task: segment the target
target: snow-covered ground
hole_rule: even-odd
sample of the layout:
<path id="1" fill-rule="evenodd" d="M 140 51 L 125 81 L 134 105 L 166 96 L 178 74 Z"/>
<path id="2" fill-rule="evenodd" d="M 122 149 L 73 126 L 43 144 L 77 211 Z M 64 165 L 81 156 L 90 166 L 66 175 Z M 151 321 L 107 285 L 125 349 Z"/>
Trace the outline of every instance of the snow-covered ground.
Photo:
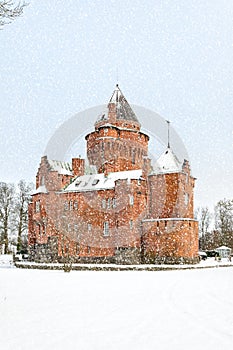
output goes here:
<path id="1" fill-rule="evenodd" d="M 162 271 L 153 272 L 147 271 L 72 271 L 68 274 L 61 271 L 33 270 L 10 268 L 0 268 L 0 348 L 4 350 L 61 349 L 139 350 L 162 349 L 172 350 L 195 349 L 214 350 L 231 349 L 233 344 L 233 267 L 221 267 L 194 270 Z M 0 267 L 12 266 L 5 261 Z"/>

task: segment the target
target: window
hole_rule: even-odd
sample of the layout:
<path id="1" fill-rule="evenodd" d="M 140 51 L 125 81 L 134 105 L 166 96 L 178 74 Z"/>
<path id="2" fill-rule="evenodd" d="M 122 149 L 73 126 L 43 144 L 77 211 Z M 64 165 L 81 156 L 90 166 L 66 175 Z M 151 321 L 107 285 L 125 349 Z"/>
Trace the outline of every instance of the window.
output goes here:
<path id="1" fill-rule="evenodd" d="M 36 213 L 40 212 L 40 201 L 36 201 L 35 204 L 35 211 Z"/>
<path id="2" fill-rule="evenodd" d="M 105 236 L 109 236 L 109 222 L 104 222 L 104 231 L 103 235 Z"/>
<path id="3" fill-rule="evenodd" d="M 135 164 L 136 150 L 134 149 L 132 149 L 132 164 Z"/>
<path id="4" fill-rule="evenodd" d="M 94 186 L 98 184 L 99 180 L 100 179 L 94 179 L 92 183 L 92 186 Z"/>
<path id="5" fill-rule="evenodd" d="M 113 198 L 112 201 L 112 207 L 115 208 L 116 208 L 116 198 Z"/>
<path id="6" fill-rule="evenodd" d="M 42 229 L 40 224 L 38 224 L 38 229 L 39 237 L 41 240 L 42 233 Z"/>
<path id="7" fill-rule="evenodd" d="M 129 222 L 130 230 L 134 229 L 133 228 L 133 220 L 130 220 Z"/>
<path id="8" fill-rule="evenodd" d="M 188 205 L 189 201 L 189 194 L 187 193 L 185 193 L 185 200 L 184 198 L 185 205 Z"/>
<path id="9" fill-rule="evenodd" d="M 69 206 L 68 201 L 65 201 L 64 206 L 64 210 L 68 210 L 69 208 Z"/>
<path id="10" fill-rule="evenodd" d="M 91 231 L 92 227 L 93 226 L 89 223 L 88 222 L 87 228 L 89 232 Z"/>
<path id="11" fill-rule="evenodd" d="M 78 210 L 78 202 L 76 199 L 73 204 L 73 206 L 74 210 Z"/>
<path id="12" fill-rule="evenodd" d="M 73 203 L 72 199 L 69 203 L 69 210 L 72 210 L 73 208 Z"/>
<path id="13" fill-rule="evenodd" d="M 106 200 L 104 198 L 102 201 L 102 208 L 105 209 L 106 209 Z"/>
<path id="14" fill-rule="evenodd" d="M 78 225 L 76 224 L 74 224 L 74 231 L 77 232 L 78 232 Z"/>
<path id="15" fill-rule="evenodd" d="M 129 203 L 131 206 L 134 205 L 134 199 L 133 195 L 130 195 L 129 198 Z"/>
<path id="16" fill-rule="evenodd" d="M 111 207 L 111 199 L 109 198 L 107 202 L 107 208 L 110 209 Z"/>

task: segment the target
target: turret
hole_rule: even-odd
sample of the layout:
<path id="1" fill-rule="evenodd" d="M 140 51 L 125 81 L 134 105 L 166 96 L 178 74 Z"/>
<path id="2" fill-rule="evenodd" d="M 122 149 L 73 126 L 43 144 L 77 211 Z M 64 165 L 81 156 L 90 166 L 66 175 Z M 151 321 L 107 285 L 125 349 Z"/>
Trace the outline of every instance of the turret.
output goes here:
<path id="1" fill-rule="evenodd" d="M 148 146 L 149 136 L 140 131 L 140 124 L 137 117 L 117 84 L 116 87 L 111 97 L 107 107 L 107 110 L 100 115 L 95 124 L 95 131 L 86 136 L 87 144 L 87 155 L 90 164 L 96 166 L 99 173 L 103 172 L 107 173 L 112 172 L 138 169 L 142 169 L 144 162 L 144 158 L 148 156 Z"/>

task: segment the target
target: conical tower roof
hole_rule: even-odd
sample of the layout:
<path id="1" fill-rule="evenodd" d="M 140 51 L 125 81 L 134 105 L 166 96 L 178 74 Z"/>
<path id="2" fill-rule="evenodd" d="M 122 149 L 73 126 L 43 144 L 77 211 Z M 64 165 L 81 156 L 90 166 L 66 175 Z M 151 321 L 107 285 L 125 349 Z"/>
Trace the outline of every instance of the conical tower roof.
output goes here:
<path id="1" fill-rule="evenodd" d="M 127 100 L 126 99 L 119 87 L 118 83 L 110 99 L 109 104 L 115 104 L 116 106 L 116 119 L 118 120 L 122 120 L 131 121 L 139 123 L 138 119 Z"/>
<path id="2" fill-rule="evenodd" d="M 155 173 L 161 173 L 176 172 L 180 172 L 182 168 L 182 164 L 178 159 L 170 147 L 168 147 L 164 153 L 158 158 L 154 166 L 154 169 Z"/>

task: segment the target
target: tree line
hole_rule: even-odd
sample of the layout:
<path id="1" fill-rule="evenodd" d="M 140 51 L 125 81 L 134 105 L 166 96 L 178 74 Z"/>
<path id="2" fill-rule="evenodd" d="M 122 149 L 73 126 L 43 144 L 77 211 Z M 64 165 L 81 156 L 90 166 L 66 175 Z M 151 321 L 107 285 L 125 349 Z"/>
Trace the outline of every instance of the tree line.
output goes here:
<path id="1" fill-rule="evenodd" d="M 214 208 L 214 213 L 211 213 L 208 207 L 203 207 L 199 208 L 196 212 L 196 217 L 199 222 L 199 246 L 201 250 L 213 250 L 218 247 L 223 245 L 233 249 L 233 199 L 224 199 L 219 201 Z M 211 222 L 215 223 L 214 224 L 211 229 Z"/>
<path id="2" fill-rule="evenodd" d="M 10 183 L 0 182 L 0 253 L 7 254 L 12 251 L 12 247 L 16 246 L 18 251 L 24 248 L 27 244 L 28 213 L 28 204 L 31 199 L 31 192 L 34 187 L 33 183 L 27 183 L 23 180 L 20 180 L 18 184 L 16 185 Z"/>

